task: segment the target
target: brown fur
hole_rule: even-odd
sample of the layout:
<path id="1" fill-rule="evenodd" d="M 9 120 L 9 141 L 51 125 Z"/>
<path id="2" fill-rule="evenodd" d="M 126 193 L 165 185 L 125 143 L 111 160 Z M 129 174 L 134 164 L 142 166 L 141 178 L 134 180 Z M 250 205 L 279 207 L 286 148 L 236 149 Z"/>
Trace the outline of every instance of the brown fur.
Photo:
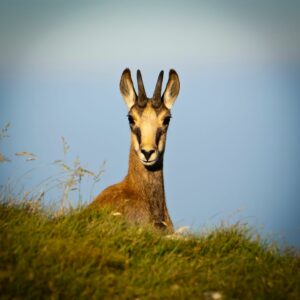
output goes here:
<path id="1" fill-rule="evenodd" d="M 179 92 L 179 81 L 176 72 L 172 70 L 169 75 L 176 76 L 173 86 L 170 83 L 170 78 L 164 94 L 171 94 L 170 88 L 177 84 L 177 90 L 173 99 L 165 98 L 161 98 L 162 104 L 160 107 L 154 107 L 151 99 L 147 99 L 147 104 L 142 108 L 139 104 L 131 79 L 130 71 L 127 68 L 122 74 L 120 86 L 121 92 L 127 104 L 131 114 L 137 119 L 136 124 L 131 125 L 131 142 L 128 173 L 124 180 L 107 188 L 91 203 L 90 208 L 95 209 L 105 206 L 109 206 L 126 217 L 131 222 L 139 224 L 152 224 L 157 227 L 173 231 L 173 225 L 167 209 L 164 189 L 163 164 L 164 150 L 168 125 L 163 125 L 162 121 L 165 116 L 170 114 L 169 109 L 163 104 L 168 101 L 173 104 Z M 141 147 L 145 141 L 157 150 L 157 161 L 152 165 L 145 165 L 141 160 Z M 156 131 L 156 135 L 142 136 L 143 141 L 139 140 L 142 138 L 137 133 L 143 126 L 142 122 L 148 122 L 148 118 Z M 141 80 L 141 75 L 138 73 L 139 84 L 142 85 Z M 162 73 L 158 79 L 162 81 Z"/>
<path id="2" fill-rule="evenodd" d="M 141 224 L 146 223 L 150 223 L 162 228 L 166 227 L 171 230 L 174 228 L 168 212 L 165 199 L 163 172 L 162 164 L 155 170 L 149 170 L 141 163 L 133 149 L 131 146 L 129 158 L 129 166 L 128 175 L 121 182 L 107 188 L 96 198 L 92 204 L 92 207 L 108 205 L 125 215 L 129 220 Z"/>

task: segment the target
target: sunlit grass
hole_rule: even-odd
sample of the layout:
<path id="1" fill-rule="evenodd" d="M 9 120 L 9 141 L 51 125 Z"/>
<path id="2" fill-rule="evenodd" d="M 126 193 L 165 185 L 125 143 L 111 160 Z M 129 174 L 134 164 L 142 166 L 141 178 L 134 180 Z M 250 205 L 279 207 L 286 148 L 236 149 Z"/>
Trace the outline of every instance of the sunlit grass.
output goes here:
<path id="1" fill-rule="evenodd" d="M 33 203 L 21 204 L 2 203 L 0 207 L 0 293 L 2 299 L 22 298 L 29 299 L 61 298 L 66 299 L 136 299 L 264 299 L 300 299 L 300 255 L 287 250 L 280 252 L 275 245 L 269 245 L 253 235 L 248 228 L 240 225 L 218 228 L 203 235 L 186 235 L 184 239 L 178 238 L 170 239 L 161 232 L 145 227 L 136 227 L 125 223 L 121 216 L 105 211 L 76 210 L 59 217 L 53 217 L 45 211 L 32 207 Z"/>

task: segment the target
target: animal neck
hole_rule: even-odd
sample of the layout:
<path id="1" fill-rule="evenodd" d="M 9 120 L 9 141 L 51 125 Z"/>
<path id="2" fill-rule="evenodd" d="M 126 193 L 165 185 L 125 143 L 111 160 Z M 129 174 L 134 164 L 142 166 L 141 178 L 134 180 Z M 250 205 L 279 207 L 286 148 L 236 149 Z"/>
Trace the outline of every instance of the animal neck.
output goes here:
<path id="1" fill-rule="evenodd" d="M 148 207 L 155 222 L 160 222 L 166 220 L 166 207 L 164 186 L 163 171 L 163 155 L 160 161 L 154 166 L 150 168 L 143 165 L 135 151 L 133 145 L 131 145 L 130 149 L 128 174 L 126 179 L 132 190 L 136 192 L 139 197 L 140 201 L 144 201 Z"/>
<path id="2" fill-rule="evenodd" d="M 146 167 L 140 160 L 134 149 L 132 144 L 130 148 L 128 173 L 127 177 L 131 184 L 133 189 L 137 189 L 141 192 L 145 192 L 149 195 L 150 190 L 155 190 L 157 191 L 161 189 L 164 190 L 163 173 L 163 157 L 161 157 L 161 160 L 157 162 L 154 166 Z"/>

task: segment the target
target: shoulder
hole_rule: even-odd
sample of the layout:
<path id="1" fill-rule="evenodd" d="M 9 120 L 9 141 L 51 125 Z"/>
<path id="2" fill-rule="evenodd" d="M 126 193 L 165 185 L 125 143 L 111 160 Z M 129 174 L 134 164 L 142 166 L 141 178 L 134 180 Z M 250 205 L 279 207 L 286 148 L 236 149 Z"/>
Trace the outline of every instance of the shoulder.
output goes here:
<path id="1" fill-rule="evenodd" d="M 128 188 L 126 184 L 122 181 L 122 182 L 112 185 L 103 190 L 94 200 L 91 204 L 107 205 L 105 204 L 114 205 L 129 201 L 135 198 L 135 195 L 133 191 L 129 188 Z"/>

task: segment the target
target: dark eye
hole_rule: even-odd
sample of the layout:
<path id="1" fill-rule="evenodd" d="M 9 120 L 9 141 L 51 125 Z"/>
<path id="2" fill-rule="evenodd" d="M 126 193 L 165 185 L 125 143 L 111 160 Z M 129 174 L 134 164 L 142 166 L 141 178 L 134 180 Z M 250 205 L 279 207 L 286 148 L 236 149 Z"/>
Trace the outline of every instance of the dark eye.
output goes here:
<path id="1" fill-rule="evenodd" d="M 132 116 L 130 115 L 126 116 L 128 117 L 128 120 L 130 125 L 134 125 L 135 122 Z"/>
<path id="2" fill-rule="evenodd" d="M 165 117 L 165 119 L 163 121 L 163 125 L 167 126 L 168 125 L 169 125 L 171 118 L 171 116 L 169 116 Z"/>

